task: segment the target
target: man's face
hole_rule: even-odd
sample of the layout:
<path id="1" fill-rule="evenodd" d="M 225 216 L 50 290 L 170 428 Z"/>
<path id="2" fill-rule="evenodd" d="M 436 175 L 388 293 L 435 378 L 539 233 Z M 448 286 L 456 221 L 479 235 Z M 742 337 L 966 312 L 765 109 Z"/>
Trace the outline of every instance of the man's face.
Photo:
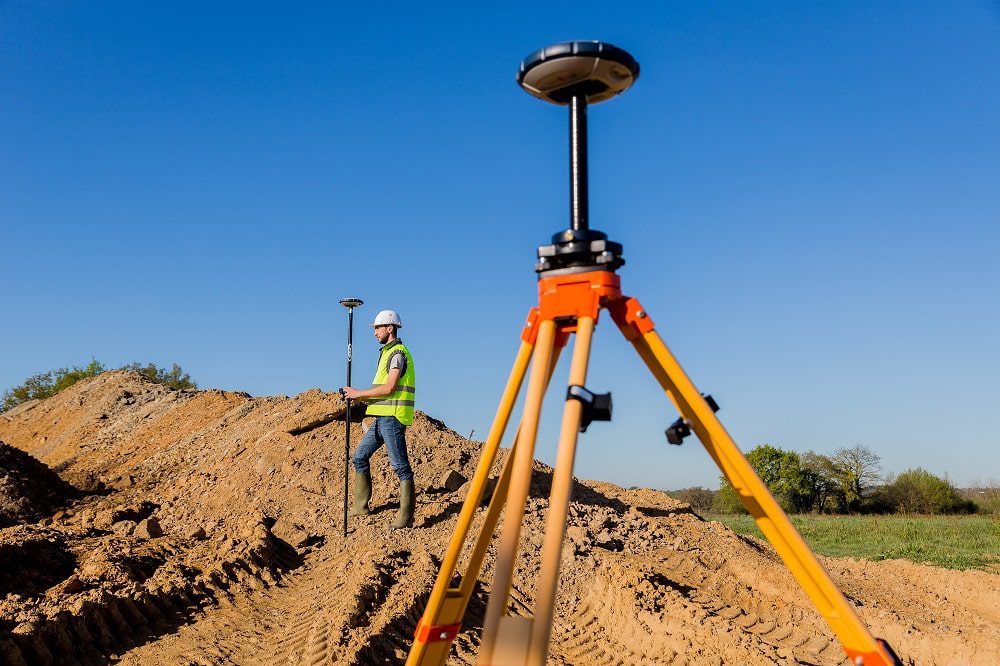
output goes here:
<path id="1" fill-rule="evenodd" d="M 392 333 L 392 325 L 378 325 L 374 327 L 374 335 L 380 344 L 385 344 L 389 339 Z"/>

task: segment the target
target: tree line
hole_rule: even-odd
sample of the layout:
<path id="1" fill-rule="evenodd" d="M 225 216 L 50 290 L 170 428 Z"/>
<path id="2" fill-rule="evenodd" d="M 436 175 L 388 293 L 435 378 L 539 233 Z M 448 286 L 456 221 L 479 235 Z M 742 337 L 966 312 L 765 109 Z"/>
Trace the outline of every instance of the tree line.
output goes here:
<path id="1" fill-rule="evenodd" d="M 830 456 L 810 451 L 801 454 L 764 443 L 749 451 L 746 458 L 784 510 L 789 513 L 839 514 L 858 513 L 906 513 L 927 514 L 1000 513 L 1000 489 L 988 488 L 960 491 L 946 479 L 921 468 L 911 468 L 897 475 L 883 476 L 880 457 L 870 449 L 861 445 L 837 449 Z M 737 493 L 724 477 L 720 477 L 720 489 L 714 491 L 698 487 L 671 492 L 677 498 L 690 503 L 697 510 L 725 513 L 747 513 Z"/>
<path id="2" fill-rule="evenodd" d="M 50 397 L 71 386 L 80 380 L 96 376 L 109 369 L 96 359 L 92 359 L 90 363 L 84 366 L 65 367 L 36 374 L 28 378 L 22 384 L 3 391 L 0 412 L 4 412 L 28 401 Z M 155 382 L 177 389 L 197 388 L 197 383 L 175 362 L 170 369 L 161 368 L 152 363 L 141 363 L 136 362 L 115 368 L 136 371 Z"/>

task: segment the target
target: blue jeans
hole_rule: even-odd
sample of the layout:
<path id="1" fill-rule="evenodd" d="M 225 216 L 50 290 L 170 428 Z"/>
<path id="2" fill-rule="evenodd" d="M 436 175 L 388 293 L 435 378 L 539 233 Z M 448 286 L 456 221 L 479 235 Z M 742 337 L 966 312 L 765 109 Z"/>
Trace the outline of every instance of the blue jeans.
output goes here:
<path id="1" fill-rule="evenodd" d="M 386 445 L 391 466 L 400 480 L 405 481 L 413 479 L 413 473 L 408 460 L 405 436 L 405 427 L 395 416 L 378 416 L 371 427 L 367 430 L 353 455 L 352 460 L 355 470 L 360 474 L 370 474 L 370 467 L 369 460 L 382 444 Z"/>

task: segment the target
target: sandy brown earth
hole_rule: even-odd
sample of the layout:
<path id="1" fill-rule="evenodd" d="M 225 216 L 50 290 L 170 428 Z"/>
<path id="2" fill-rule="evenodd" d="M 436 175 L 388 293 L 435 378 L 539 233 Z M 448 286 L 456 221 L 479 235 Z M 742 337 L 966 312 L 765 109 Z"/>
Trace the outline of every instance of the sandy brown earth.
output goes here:
<path id="1" fill-rule="evenodd" d="M 0 659 L 9 664 L 402 664 L 450 535 L 481 448 L 422 413 L 408 433 L 418 492 L 415 529 L 389 533 L 383 528 L 394 516 L 395 481 L 383 452 L 375 456 L 375 515 L 353 520 L 347 540 L 341 534 L 344 447 L 343 400 L 315 389 L 293 397 L 262 397 L 223 391 L 175 391 L 118 370 L 78 384 L 49 400 L 25 404 L 0 416 L 0 497 L 0 510 L 8 519 L 0 531 Z M 845 664 L 840 646 L 770 547 L 700 518 L 687 505 L 653 490 L 627 490 L 605 483 L 579 482 L 573 492 L 550 664 Z M 956 572 L 901 561 L 875 562 L 825 558 L 825 566 L 876 635 L 887 638 L 907 664 L 1000 664 L 1000 576 L 984 572 Z M 538 464 L 525 521 L 524 547 L 513 590 L 513 612 L 530 613 L 551 470 Z M 488 588 L 473 600 L 449 664 L 473 664 Z M 59 487 L 50 470 L 77 489 Z M 358 442 L 363 425 L 354 424 L 351 437 Z M 482 580 L 491 578 L 492 553 Z"/>

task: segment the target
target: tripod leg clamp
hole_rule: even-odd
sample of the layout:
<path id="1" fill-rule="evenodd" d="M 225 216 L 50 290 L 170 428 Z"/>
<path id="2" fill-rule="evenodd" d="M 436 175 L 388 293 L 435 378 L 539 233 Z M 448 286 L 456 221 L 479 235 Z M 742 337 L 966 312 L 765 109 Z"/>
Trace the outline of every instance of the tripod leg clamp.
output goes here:
<path id="1" fill-rule="evenodd" d="M 580 401 L 583 407 L 579 431 L 585 432 L 592 421 L 611 421 L 612 403 L 611 393 L 596 394 L 579 385 L 569 385 L 567 392 L 566 400 L 574 399 Z"/>
<path id="2" fill-rule="evenodd" d="M 682 445 L 683 439 L 691 434 L 691 430 L 690 423 L 681 416 L 667 428 L 665 432 L 668 443 L 674 445 Z M 711 395 L 701 394 L 713 412 L 717 412 L 720 408 Z"/>
<path id="3" fill-rule="evenodd" d="M 414 636 L 415 640 L 425 643 L 439 642 L 444 641 L 452 641 L 456 638 L 461 627 L 461 624 L 439 625 L 435 625 L 425 624 L 422 617 L 415 631 Z"/>

